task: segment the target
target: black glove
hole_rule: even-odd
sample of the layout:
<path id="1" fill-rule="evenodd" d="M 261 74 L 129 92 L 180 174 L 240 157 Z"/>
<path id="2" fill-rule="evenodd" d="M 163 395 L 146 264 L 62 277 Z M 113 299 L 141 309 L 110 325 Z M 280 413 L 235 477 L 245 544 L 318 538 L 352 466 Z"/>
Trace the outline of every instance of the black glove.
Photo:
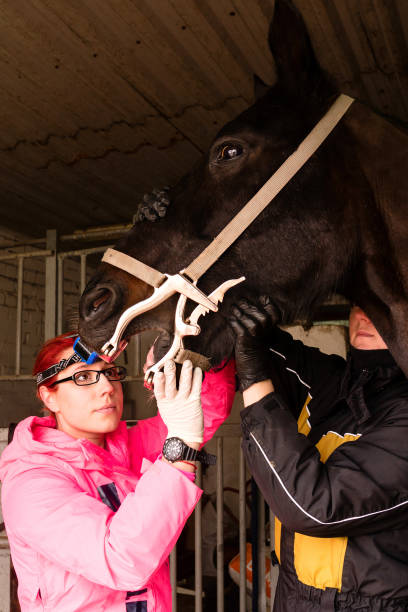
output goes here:
<path id="1" fill-rule="evenodd" d="M 133 223 L 145 220 L 153 222 L 162 218 L 166 215 L 167 209 L 170 204 L 170 198 L 168 194 L 170 188 L 166 186 L 160 189 L 155 189 L 150 193 L 144 194 L 142 202 L 139 204 L 138 209 L 133 218 Z"/>
<path id="2" fill-rule="evenodd" d="M 259 306 L 242 299 L 232 306 L 231 313 L 227 320 L 234 333 L 235 339 L 235 357 L 238 377 L 240 382 L 240 390 L 244 391 L 254 383 L 270 379 L 270 374 L 268 338 L 277 319 L 277 311 L 266 296 L 261 296 Z"/>

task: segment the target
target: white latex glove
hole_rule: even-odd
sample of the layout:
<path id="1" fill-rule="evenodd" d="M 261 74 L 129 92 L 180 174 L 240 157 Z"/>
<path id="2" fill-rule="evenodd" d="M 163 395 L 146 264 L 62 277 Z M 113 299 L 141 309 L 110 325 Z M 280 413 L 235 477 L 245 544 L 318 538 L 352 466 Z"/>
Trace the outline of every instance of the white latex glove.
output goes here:
<path id="1" fill-rule="evenodd" d="M 204 430 L 203 417 L 201 402 L 202 370 L 196 366 L 193 372 L 192 362 L 188 360 L 183 363 L 180 378 L 178 390 L 176 383 L 176 366 L 174 361 L 168 361 L 164 366 L 164 372 L 156 372 L 153 380 L 154 390 L 159 412 L 168 429 L 167 438 L 174 437 L 180 437 L 185 443 L 192 442 L 202 443 Z"/>

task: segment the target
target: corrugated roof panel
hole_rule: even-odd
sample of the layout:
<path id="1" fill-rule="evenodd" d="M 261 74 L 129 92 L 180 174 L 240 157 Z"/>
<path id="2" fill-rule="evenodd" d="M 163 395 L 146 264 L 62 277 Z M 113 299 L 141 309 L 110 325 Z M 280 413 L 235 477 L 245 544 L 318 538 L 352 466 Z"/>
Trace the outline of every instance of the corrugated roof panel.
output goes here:
<path id="1" fill-rule="evenodd" d="M 275 78 L 274 64 L 268 49 L 267 36 L 274 0 L 125 0 L 96 3 L 92 0 L 22 0 L 17 3 L 3 3 L 0 8 L 0 71 L 2 82 L 0 93 L 0 196 L 3 224 L 41 236 L 49 226 L 65 233 L 80 227 L 130 221 L 142 194 L 156 186 L 175 183 L 204 152 L 220 127 L 249 105 L 253 98 L 253 73 L 271 85 Z M 408 2 L 401 0 L 294 0 L 307 24 L 320 63 L 343 90 L 400 119 L 408 120 Z"/>

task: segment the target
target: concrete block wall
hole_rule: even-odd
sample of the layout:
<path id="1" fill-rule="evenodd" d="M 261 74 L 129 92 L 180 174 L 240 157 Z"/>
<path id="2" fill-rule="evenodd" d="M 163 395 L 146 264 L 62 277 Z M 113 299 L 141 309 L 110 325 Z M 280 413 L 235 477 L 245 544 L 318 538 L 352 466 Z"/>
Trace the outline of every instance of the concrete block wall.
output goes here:
<path id="1" fill-rule="evenodd" d="M 21 360 L 21 374 L 30 376 L 36 355 L 44 340 L 45 282 L 45 257 L 24 258 Z M 17 286 L 18 264 L 17 258 L 0 262 L 0 375 L 11 375 L 15 374 L 16 354 L 17 298 Z M 7 427 L 10 421 L 17 421 L 31 414 L 38 412 L 39 406 L 35 398 L 34 387 L 31 381 L 0 381 L 0 426 Z M 67 314 L 77 310 L 77 304 L 80 294 L 80 257 L 69 257 L 64 261 L 63 274 L 63 317 L 62 332 L 70 329 Z M 0 245 L 25 238 L 0 228 Z M 18 250 L 33 251 L 34 247 L 25 247 Z"/>
<path id="2" fill-rule="evenodd" d="M 22 333 L 22 355 L 21 374 L 30 374 L 36 353 L 43 342 L 44 334 L 45 278 L 45 259 L 41 257 L 24 258 Z M 18 265 L 17 258 L 5 261 L 0 261 L 0 375 L 13 374 L 15 370 L 16 336 L 17 284 Z M 78 257 L 65 258 L 63 272 L 63 287 L 64 301 L 63 332 L 67 326 L 67 313 L 75 310 L 80 294 L 80 262 Z M 0 245 L 6 238 L 10 239 L 10 233 L 0 229 Z M 35 250 L 30 247 L 25 247 L 24 251 Z"/>
<path id="3" fill-rule="evenodd" d="M 21 363 L 21 373 L 30 373 L 34 356 L 43 339 L 44 321 L 44 261 L 32 258 L 25 261 L 24 270 L 22 328 Z M 7 261 L 0 261 L 0 375 L 6 375 L 15 373 L 16 347 L 17 301 L 17 282 L 18 264 L 16 259 Z"/>

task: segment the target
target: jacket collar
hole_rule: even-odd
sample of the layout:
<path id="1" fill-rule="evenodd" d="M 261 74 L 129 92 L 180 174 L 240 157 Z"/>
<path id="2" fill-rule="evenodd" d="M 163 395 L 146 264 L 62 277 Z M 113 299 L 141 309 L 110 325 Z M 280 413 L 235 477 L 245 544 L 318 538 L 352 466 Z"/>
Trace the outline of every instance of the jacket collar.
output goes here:
<path id="1" fill-rule="evenodd" d="M 25 419 L 18 424 L 14 433 L 13 440 L 2 453 L 0 464 L 0 479 L 10 470 L 13 470 L 20 460 L 27 464 L 47 464 L 54 458 L 76 467 L 87 470 L 111 471 L 111 470 L 127 472 L 129 467 L 128 437 L 126 423 L 122 421 L 116 431 L 106 435 L 106 450 L 85 439 L 76 439 L 55 428 L 55 419 L 48 417 L 39 417 L 33 416 Z"/>
<path id="2" fill-rule="evenodd" d="M 341 382 L 340 395 L 344 398 L 353 414 L 354 417 L 359 424 L 370 418 L 375 407 L 370 401 L 371 396 L 379 394 L 390 383 L 399 380 L 406 380 L 401 370 L 388 350 L 361 350 L 351 347 L 348 357 L 345 372 Z"/>

